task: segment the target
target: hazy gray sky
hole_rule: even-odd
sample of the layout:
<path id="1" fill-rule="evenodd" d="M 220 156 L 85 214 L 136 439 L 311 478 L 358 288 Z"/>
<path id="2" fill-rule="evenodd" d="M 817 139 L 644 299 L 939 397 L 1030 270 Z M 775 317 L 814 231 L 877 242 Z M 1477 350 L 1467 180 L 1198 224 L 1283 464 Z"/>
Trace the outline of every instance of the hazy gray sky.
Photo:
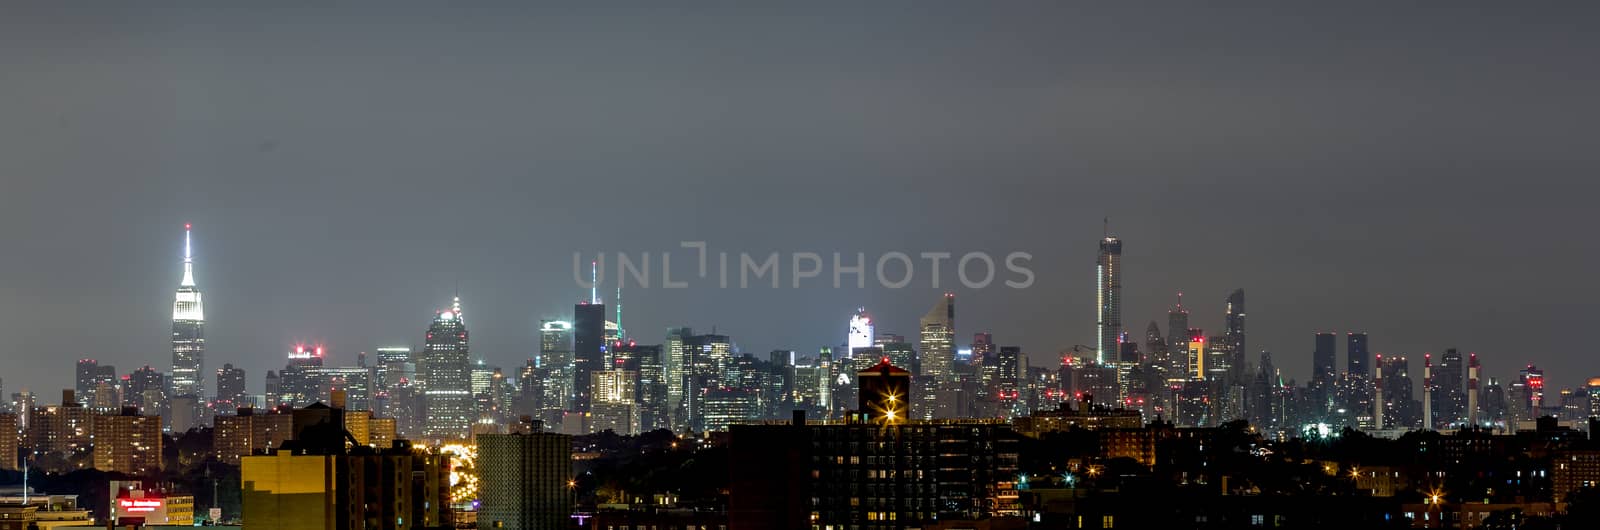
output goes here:
<path id="1" fill-rule="evenodd" d="M 1586 343 L 1599 293 L 1595 220 L 1600 39 L 1593 5 L 1415 7 L 1390 3 L 1208 7 L 1073 3 L 806 3 L 789 7 L 605 7 L 77 8 L 41 1 L 0 7 L 0 337 L 0 371 L 6 393 L 29 387 L 53 400 L 80 356 L 98 357 L 124 373 L 142 364 L 168 369 L 170 304 L 180 274 L 181 224 L 195 223 L 198 279 L 207 299 L 208 372 L 228 361 L 247 368 L 252 393 L 295 341 L 322 342 L 340 365 L 381 344 L 419 344 L 433 310 L 446 304 L 459 280 L 475 354 L 510 369 L 536 351 L 536 320 L 565 315 L 584 294 L 572 281 L 571 253 L 667 251 L 690 239 L 735 252 L 1030 251 L 1035 257 L 1032 289 L 957 290 L 960 342 L 982 329 L 1052 365 L 1055 350 L 1094 340 L 1093 264 L 1103 216 L 1126 242 L 1125 325 L 1138 336 L 1183 289 L 1196 326 L 1217 330 L 1228 291 L 1247 289 L 1251 350 L 1269 349 L 1289 377 L 1307 379 L 1314 330 L 1367 330 L 1375 352 L 1415 354 L 1452 347 L 1479 352 L 1487 374 L 1502 378 L 1535 361 L 1562 387 L 1600 372 Z M 667 326 L 719 327 L 750 352 L 840 344 L 851 309 L 865 304 L 885 330 L 910 335 L 939 290 L 911 289 L 658 289 L 627 292 L 625 324 L 639 341 L 659 342 Z"/>

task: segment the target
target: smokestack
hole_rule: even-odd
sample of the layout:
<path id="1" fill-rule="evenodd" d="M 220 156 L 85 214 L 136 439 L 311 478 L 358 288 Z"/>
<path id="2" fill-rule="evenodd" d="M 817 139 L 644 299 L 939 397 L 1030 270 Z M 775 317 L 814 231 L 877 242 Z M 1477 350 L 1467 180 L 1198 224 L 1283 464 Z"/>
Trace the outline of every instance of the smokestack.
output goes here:
<path id="1" fill-rule="evenodd" d="M 1433 430 L 1432 400 L 1431 361 L 1431 353 L 1425 353 L 1424 376 L 1423 395 L 1424 393 L 1423 406 L 1423 417 L 1422 421 L 1424 429 Z"/>
<path id="2" fill-rule="evenodd" d="M 62 389 L 62 399 L 61 406 L 67 406 L 77 404 L 77 400 L 75 398 L 75 389 Z"/>
<path id="3" fill-rule="evenodd" d="M 1478 426 L 1478 394 L 1479 364 L 1475 353 L 1471 353 L 1469 363 L 1468 395 L 1467 396 L 1467 412 L 1468 424 L 1474 428 Z"/>
<path id="4" fill-rule="evenodd" d="M 1384 416 L 1385 402 L 1383 396 L 1383 381 L 1382 376 L 1383 372 L 1382 353 L 1376 354 L 1375 366 L 1374 391 L 1374 427 L 1379 430 L 1384 429 Z"/>

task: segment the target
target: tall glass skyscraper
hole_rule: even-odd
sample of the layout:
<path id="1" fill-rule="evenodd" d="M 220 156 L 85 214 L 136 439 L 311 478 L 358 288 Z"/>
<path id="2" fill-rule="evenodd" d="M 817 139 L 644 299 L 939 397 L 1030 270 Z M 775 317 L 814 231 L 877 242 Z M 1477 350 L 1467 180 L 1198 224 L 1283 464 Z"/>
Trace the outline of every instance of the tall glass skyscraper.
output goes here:
<path id="1" fill-rule="evenodd" d="M 1110 360 L 1114 360 L 1120 351 L 1119 340 L 1122 329 L 1121 318 L 1121 292 L 1122 288 L 1121 275 L 1121 256 L 1122 244 L 1120 239 L 1109 235 L 1100 240 L 1097 267 L 1097 341 L 1096 362 L 1103 364 Z"/>
<path id="2" fill-rule="evenodd" d="M 954 293 L 946 293 L 940 300 L 920 321 L 921 340 L 920 347 L 921 372 L 919 376 L 920 393 L 917 399 L 922 402 L 921 411 L 914 412 L 924 418 L 948 417 L 940 404 L 940 394 L 950 392 L 956 377 L 953 369 L 954 357 Z"/>
<path id="3" fill-rule="evenodd" d="M 1335 362 L 1336 356 L 1336 337 L 1334 333 L 1328 332 L 1317 332 L 1315 338 L 1313 357 L 1313 366 L 1312 383 L 1319 386 L 1331 384 L 1337 379 L 1337 371 Z"/>
<path id="4" fill-rule="evenodd" d="M 574 306 L 573 337 L 574 373 L 574 411 L 587 412 L 591 403 L 589 383 L 592 374 L 607 367 L 605 336 L 605 305 L 597 302 L 579 303 Z"/>
<path id="5" fill-rule="evenodd" d="M 1169 378 L 1180 380 L 1187 378 L 1190 370 L 1188 356 L 1188 321 L 1189 311 L 1182 306 L 1182 293 L 1178 292 L 1176 305 L 1169 308 L 1169 320 L 1167 337 L 1169 360 L 1172 364 L 1169 370 Z"/>
<path id="6" fill-rule="evenodd" d="M 943 382 L 953 376 L 954 346 L 954 293 L 946 293 L 934 307 L 920 320 L 921 330 L 921 376 Z"/>
<path id="7" fill-rule="evenodd" d="M 570 409 L 575 391 L 573 348 L 573 327 L 570 322 L 554 320 L 542 320 L 540 326 L 540 353 L 536 364 L 548 378 L 543 382 L 545 395 L 541 397 L 547 409 L 557 411 Z"/>
<path id="8" fill-rule="evenodd" d="M 1370 368 L 1371 357 L 1368 347 L 1368 335 L 1363 332 L 1349 332 L 1347 336 L 1347 371 L 1352 375 L 1366 377 L 1370 375 Z"/>
<path id="9" fill-rule="evenodd" d="M 190 233 L 191 225 L 185 224 L 185 243 L 182 278 L 173 305 L 171 386 L 174 396 L 201 396 L 203 392 L 203 374 L 205 346 L 204 333 L 204 319 L 202 295 L 195 282 Z"/>
<path id="10" fill-rule="evenodd" d="M 1229 383 L 1237 385 L 1245 383 L 1245 357 L 1247 353 L 1245 326 L 1246 321 L 1245 296 L 1243 289 L 1236 289 L 1227 297 L 1225 316 L 1225 331 L 1224 340 L 1227 344 L 1229 356 L 1228 362 L 1231 369 Z"/>
<path id="11" fill-rule="evenodd" d="M 424 394 L 427 414 L 424 429 L 424 437 L 441 440 L 465 438 L 469 433 L 470 424 L 475 418 L 467 331 L 465 327 L 459 298 L 455 298 L 451 309 L 438 311 L 428 330 L 422 355 L 426 362 L 426 387 Z"/>

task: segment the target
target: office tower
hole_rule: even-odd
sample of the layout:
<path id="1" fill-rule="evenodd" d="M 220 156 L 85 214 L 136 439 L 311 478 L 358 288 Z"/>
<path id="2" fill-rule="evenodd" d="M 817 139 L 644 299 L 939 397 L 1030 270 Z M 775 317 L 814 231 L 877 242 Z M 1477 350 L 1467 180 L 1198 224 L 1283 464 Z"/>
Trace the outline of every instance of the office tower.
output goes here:
<path id="1" fill-rule="evenodd" d="M 316 373 L 323 366 L 324 358 L 323 349 L 319 346 L 312 348 L 299 345 L 287 354 L 287 365 L 277 373 L 277 392 L 272 394 L 269 387 L 268 407 L 283 405 L 294 407 L 304 407 L 316 402 L 321 396 L 321 386 Z"/>
<path id="2" fill-rule="evenodd" d="M 488 434 L 477 437 L 478 451 L 476 466 L 479 471 L 478 488 L 480 502 L 477 515 L 479 529 L 520 529 L 525 530 L 566 528 L 572 524 L 573 491 L 568 482 L 572 477 L 571 448 L 573 439 L 568 435 L 540 432 L 512 434 Z"/>
<path id="3" fill-rule="evenodd" d="M 1229 384 L 1243 384 L 1244 378 L 1247 352 L 1245 294 L 1242 288 L 1233 291 L 1226 300 L 1223 342 L 1228 353 L 1227 363 L 1230 368 L 1229 379 Z"/>
<path id="4" fill-rule="evenodd" d="M 1528 417 L 1519 419 L 1536 419 L 1546 414 L 1544 399 L 1544 372 L 1530 363 L 1519 373 L 1520 377 L 1526 388 L 1526 409 Z"/>
<path id="5" fill-rule="evenodd" d="M 1326 388 L 1331 385 L 1337 380 L 1336 359 L 1336 337 L 1334 333 L 1328 332 L 1318 332 L 1315 336 L 1315 346 L 1313 354 L 1313 364 L 1312 383 L 1320 388 Z"/>
<path id="6" fill-rule="evenodd" d="M 629 371 L 633 374 L 631 384 L 634 389 L 639 418 L 639 433 L 667 427 L 666 384 L 662 361 L 662 345 L 641 345 L 631 341 L 615 345 L 612 369 Z"/>
<path id="7" fill-rule="evenodd" d="M 11 405 L 11 410 L 15 411 L 19 418 L 19 425 L 21 429 L 27 429 L 30 417 L 36 404 L 36 397 L 31 391 L 23 390 L 23 391 L 12 394 Z"/>
<path id="8" fill-rule="evenodd" d="M 940 402 L 939 393 L 943 392 L 945 386 L 954 379 L 953 365 L 954 359 L 954 293 L 946 293 L 920 321 L 921 340 L 920 347 L 921 372 L 918 376 L 926 379 L 934 391 L 922 395 L 919 399 L 923 408 L 918 414 L 922 418 L 945 417 Z"/>
<path id="9" fill-rule="evenodd" d="M 574 306 L 573 343 L 575 391 L 573 409 L 581 412 L 590 410 L 590 388 L 591 374 L 607 367 L 605 336 L 605 304 L 594 303 L 581 303 Z"/>
<path id="10" fill-rule="evenodd" d="M 635 361 L 625 368 L 639 372 L 637 389 L 641 412 L 641 432 L 647 432 L 659 429 L 670 429 L 670 411 L 668 407 L 667 382 L 662 359 L 662 345 L 635 345 L 629 342 Z"/>
<path id="11" fill-rule="evenodd" d="M 153 415 L 140 415 L 138 409 L 126 408 L 118 415 L 97 415 L 92 417 L 94 438 L 93 449 L 93 467 L 101 471 L 143 475 L 159 472 L 161 468 L 162 448 L 161 417 Z"/>
<path id="12" fill-rule="evenodd" d="M 633 435 L 639 433 L 641 418 L 637 395 L 638 372 L 629 370 L 602 370 L 591 373 L 590 395 L 592 398 L 590 423 L 592 431 L 599 432 L 610 430 L 619 435 Z"/>
<path id="13" fill-rule="evenodd" d="M 856 349 L 874 346 L 874 323 L 863 307 L 857 310 L 848 321 L 846 346 L 848 353 L 853 356 Z"/>
<path id="14" fill-rule="evenodd" d="M 316 391 L 312 401 L 328 402 L 335 391 L 342 391 L 346 397 L 345 409 L 355 411 L 373 411 L 372 405 L 375 395 L 375 388 L 372 382 L 376 373 L 376 367 L 346 366 L 342 367 L 316 367 L 309 370 L 311 380 L 314 381 Z"/>
<path id="15" fill-rule="evenodd" d="M 916 353 L 915 348 L 911 343 L 905 342 L 891 342 L 882 344 L 881 348 L 883 356 L 888 358 L 890 363 L 900 367 L 906 367 L 911 365 L 915 360 Z"/>
<path id="16" fill-rule="evenodd" d="M 688 328 L 675 327 L 668 328 L 664 345 L 663 369 L 668 387 L 668 409 L 672 418 L 671 423 L 673 431 L 680 431 L 686 427 L 684 414 L 682 412 L 687 385 L 689 354 L 685 348 L 685 340 L 694 333 Z"/>
<path id="17" fill-rule="evenodd" d="M 1168 313 L 1167 348 L 1168 355 L 1171 365 L 1168 370 L 1171 378 L 1180 379 L 1187 377 L 1192 371 L 1191 363 L 1188 355 L 1189 349 L 1189 335 L 1188 320 L 1189 312 L 1182 305 L 1182 293 L 1178 292 L 1176 304 L 1170 308 Z"/>
<path id="18" fill-rule="evenodd" d="M 1423 387 L 1422 391 L 1423 397 L 1421 425 L 1423 430 L 1431 430 L 1436 429 L 1437 425 L 1435 421 L 1436 417 L 1434 413 L 1436 388 L 1433 373 L 1431 353 L 1424 353 Z"/>
<path id="19" fill-rule="evenodd" d="M 1146 364 L 1155 368 L 1159 373 L 1164 375 L 1170 367 L 1170 358 L 1165 340 L 1159 326 L 1155 321 L 1151 321 L 1147 327 L 1145 337 L 1145 349 L 1147 353 Z"/>
<path id="20" fill-rule="evenodd" d="M 147 365 L 129 374 L 125 388 L 123 405 L 137 407 L 142 413 L 160 416 L 164 411 L 167 400 L 165 376 Z"/>
<path id="21" fill-rule="evenodd" d="M 425 361 L 425 377 L 424 404 L 427 413 L 424 425 L 424 437 L 436 440 L 462 439 L 469 434 L 470 425 L 475 418 L 473 396 L 471 391 L 469 339 L 461 309 L 460 300 L 455 298 L 450 309 L 438 310 L 426 334 L 424 348 L 420 355 Z"/>
<path id="22" fill-rule="evenodd" d="M 93 392 L 89 398 L 80 397 L 80 401 L 85 402 L 86 406 L 96 409 L 111 410 L 119 409 L 122 405 L 120 379 L 114 366 L 101 364 L 96 366 L 92 381 Z"/>
<path id="23" fill-rule="evenodd" d="M 1436 424 L 1443 427 L 1456 425 L 1463 421 L 1466 404 L 1466 398 L 1464 390 L 1465 361 L 1458 349 L 1450 348 L 1442 355 L 1438 366 L 1434 368 L 1433 376 L 1434 388 L 1433 405 L 1436 416 Z"/>
<path id="24" fill-rule="evenodd" d="M 1096 270 L 1097 290 L 1096 294 L 1097 328 L 1097 342 L 1096 361 L 1102 364 L 1113 361 L 1120 350 L 1118 342 L 1122 329 L 1121 320 L 1121 291 L 1122 287 L 1121 274 L 1121 259 L 1122 243 L 1118 238 L 1107 235 L 1099 243 L 1099 253 Z"/>
<path id="25" fill-rule="evenodd" d="M 952 375 L 954 324 L 954 293 L 946 293 L 940 300 L 920 321 L 921 335 L 920 351 L 923 371 L 921 376 L 943 381 Z"/>
<path id="26" fill-rule="evenodd" d="M 1591 377 L 1586 381 L 1585 390 L 1589 397 L 1589 416 L 1594 417 L 1600 417 L 1600 377 Z M 1600 433 L 1591 433 L 1591 437 L 1600 437 Z"/>
<path id="27" fill-rule="evenodd" d="M 1221 385 L 1227 385 L 1232 370 L 1231 361 L 1233 353 L 1231 344 L 1226 336 L 1212 336 L 1205 339 L 1204 357 L 1205 379 Z"/>
<path id="28" fill-rule="evenodd" d="M 537 359 L 531 358 L 526 360 L 524 365 L 517 374 L 515 399 L 512 414 L 519 417 L 526 416 L 543 421 L 549 419 L 554 420 L 555 414 L 546 414 L 545 403 L 546 381 L 549 376 L 548 369 L 539 367 Z M 552 407 L 549 411 L 554 412 L 560 410 Z"/>
<path id="29" fill-rule="evenodd" d="M 1364 332 L 1349 332 L 1347 336 L 1347 370 L 1350 374 L 1365 377 L 1371 376 L 1369 364 L 1371 357 L 1368 346 L 1368 335 Z"/>
<path id="30" fill-rule="evenodd" d="M 163 418 L 166 430 L 176 434 L 184 433 L 194 428 L 198 427 L 202 414 L 203 405 L 195 395 L 185 394 L 171 397 L 167 405 L 167 410 Z"/>
<path id="31" fill-rule="evenodd" d="M 185 224 L 185 243 L 182 278 L 173 304 L 171 389 L 173 395 L 190 395 L 200 397 L 204 395 L 203 376 L 205 350 L 203 305 L 201 292 L 196 286 L 190 240 L 190 225 Z"/>
<path id="32" fill-rule="evenodd" d="M 1507 398 L 1505 390 L 1496 378 L 1491 377 L 1483 388 L 1480 404 L 1481 408 L 1479 422 L 1484 425 L 1491 426 L 1504 426 L 1506 422 Z M 1591 411 L 1594 402 L 1591 398 Z"/>
<path id="33" fill-rule="evenodd" d="M 226 412 L 232 412 L 238 407 L 248 402 L 246 390 L 246 372 L 241 368 L 236 368 L 230 363 L 217 371 L 217 388 L 216 405 L 219 413 Z"/>
<path id="34" fill-rule="evenodd" d="M 0 471 L 16 471 L 18 467 L 19 441 L 17 434 L 20 428 L 18 415 L 11 413 L 0 413 Z"/>
<path id="35" fill-rule="evenodd" d="M 534 363 L 545 374 L 543 382 L 543 395 L 538 398 L 543 402 L 541 408 L 552 413 L 571 409 L 575 393 L 574 364 L 573 326 L 571 322 L 558 320 L 540 320 L 540 352 Z"/>
<path id="36" fill-rule="evenodd" d="M 911 376 L 910 372 L 891 364 L 886 358 L 876 364 L 857 373 L 858 389 L 858 411 L 866 416 L 869 421 L 885 424 L 901 424 L 910 418 L 910 402 Z"/>
<path id="37" fill-rule="evenodd" d="M 388 393 L 392 387 L 402 379 L 410 379 L 415 377 L 415 365 L 413 361 L 413 355 L 410 347 L 378 347 L 376 351 L 376 359 L 377 379 L 374 384 L 379 393 Z"/>
<path id="38" fill-rule="evenodd" d="M 971 352 L 971 362 L 976 364 L 981 363 L 983 359 L 992 355 L 995 347 L 993 340 L 992 334 L 988 332 L 979 332 L 974 334 L 974 339 L 970 346 Z M 892 342 L 903 342 L 897 340 Z"/>
<path id="39" fill-rule="evenodd" d="M 275 370 L 268 370 L 264 376 L 264 402 L 262 405 L 267 408 L 279 407 L 282 388 L 282 378 Z"/>
<path id="40" fill-rule="evenodd" d="M 1251 399 L 1248 411 L 1248 419 L 1252 425 L 1267 429 L 1284 426 L 1284 406 L 1281 390 L 1282 384 L 1269 351 L 1262 351 L 1254 382 L 1251 387 Z"/>
<path id="41" fill-rule="evenodd" d="M 1373 427 L 1380 430 L 1386 428 L 1385 415 L 1386 404 L 1384 395 L 1383 368 L 1382 354 L 1377 354 L 1375 363 L 1379 368 L 1374 371 L 1375 377 L 1373 386 L 1374 396 L 1373 405 L 1371 414 L 1373 415 Z"/>
<path id="42" fill-rule="evenodd" d="M 75 396 L 83 404 L 88 405 L 95 401 L 94 396 L 96 388 L 96 376 L 98 372 L 98 362 L 94 359 L 85 358 L 77 361 L 75 383 Z"/>
<path id="43" fill-rule="evenodd" d="M 997 388 L 995 396 L 999 401 L 998 414 L 1004 417 L 1012 417 L 1026 413 L 1022 388 L 1026 380 L 1024 357 L 1020 347 L 1010 346 L 1001 346 L 996 356 L 996 372 L 993 385 Z"/>
<path id="44" fill-rule="evenodd" d="M 703 399 L 703 429 L 707 431 L 725 432 L 733 425 L 745 423 L 757 417 L 757 410 L 755 392 L 740 388 L 720 388 L 705 391 Z"/>
<path id="45" fill-rule="evenodd" d="M 786 350 L 780 349 L 770 351 L 768 355 L 768 363 L 776 367 L 793 366 L 796 353 L 794 350 Z"/>
<path id="46" fill-rule="evenodd" d="M 1479 372 L 1480 367 L 1475 353 L 1469 354 L 1467 391 L 1465 417 L 1466 425 L 1475 427 L 1480 426 L 1478 410 L 1479 406 L 1478 398 Z"/>
<path id="47" fill-rule="evenodd" d="M 1569 421 L 1580 422 L 1589 418 L 1589 407 L 1587 394 L 1580 390 L 1569 388 L 1562 388 L 1559 393 L 1560 397 L 1558 418 L 1562 421 Z"/>
<path id="48" fill-rule="evenodd" d="M 1207 355 L 1204 331 L 1199 328 L 1189 328 L 1186 333 L 1187 341 L 1187 349 L 1186 353 L 1187 365 L 1186 373 L 1191 380 L 1205 380 L 1207 376 Z"/>

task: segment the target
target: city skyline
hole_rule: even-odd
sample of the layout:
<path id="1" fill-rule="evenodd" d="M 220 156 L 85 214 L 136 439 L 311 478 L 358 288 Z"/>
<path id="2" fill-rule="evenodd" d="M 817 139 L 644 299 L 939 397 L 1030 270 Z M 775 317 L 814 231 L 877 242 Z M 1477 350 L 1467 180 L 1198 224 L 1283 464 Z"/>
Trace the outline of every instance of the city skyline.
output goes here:
<path id="1" fill-rule="evenodd" d="M 1367 355 L 1367 362 L 1371 361 L 1370 356 L 1375 353 L 1390 355 L 1392 357 L 1453 354 L 1461 348 L 1443 348 L 1438 351 L 1410 352 L 1393 352 L 1380 349 L 1369 349 L 1366 343 L 1368 332 L 1355 330 L 1343 331 L 1317 330 L 1307 338 L 1312 343 L 1304 357 L 1308 366 L 1305 374 L 1290 373 L 1285 366 L 1293 366 L 1294 353 L 1290 351 L 1274 350 L 1270 348 L 1256 350 L 1256 356 L 1263 351 L 1272 352 L 1277 358 L 1274 364 L 1282 371 L 1285 382 L 1291 380 L 1304 384 L 1313 380 L 1315 376 L 1312 369 L 1322 348 L 1330 348 L 1328 362 L 1335 375 L 1356 367 L 1349 361 L 1350 348 L 1359 343 L 1358 355 Z M 191 237 L 192 224 L 184 223 L 185 234 L 182 259 L 183 271 L 182 279 L 179 283 L 178 300 L 173 309 L 174 327 L 174 349 L 177 348 L 179 327 L 187 326 L 187 322 L 204 322 L 204 315 L 199 305 L 199 289 L 194 278 L 194 261 Z M 357 360 L 370 355 L 385 347 L 404 346 L 426 357 L 428 338 L 432 336 L 431 332 L 424 335 L 423 340 L 411 343 L 396 341 L 367 347 L 347 352 L 349 359 L 341 358 L 330 351 L 328 355 L 323 354 L 325 341 L 314 341 L 318 359 L 330 366 L 353 366 Z M 815 357 L 822 348 L 835 348 L 835 358 L 842 352 L 849 352 L 848 344 L 855 329 L 853 319 L 865 314 L 866 307 L 856 307 L 849 314 L 852 318 L 839 334 L 841 338 L 836 344 L 823 344 L 809 348 L 792 346 L 761 349 L 739 348 L 740 353 L 756 355 L 766 351 L 782 349 L 795 351 L 798 357 Z M 469 356 L 469 362 L 489 361 L 492 366 L 512 367 L 519 366 L 522 362 L 536 359 L 544 343 L 544 327 L 550 322 L 571 322 L 575 320 L 574 313 L 538 319 L 528 339 L 531 343 L 532 351 L 524 358 L 514 358 L 509 361 L 498 359 L 487 359 L 483 356 Z M 1236 305 L 1243 307 L 1243 288 L 1233 290 L 1223 301 L 1216 325 L 1217 329 L 1227 328 L 1231 337 L 1234 323 L 1230 312 Z M 1029 358 L 1029 365 L 1039 367 L 1052 367 L 1059 362 L 1061 354 L 1071 350 L 1071 346 L 1065 346 L 1054 352 L 1029 351 L 1025 346 L 1022 353 Z M 263 373 L 281 368 L 282 356 L 267 361 L 267 367 L 259 370 L 251 370 L 242 365 L 238 369 L 245 369 L 247 374 L 255 374 L 246 378 L 245 389 L 249 394 L 259 394 L 265 392 L 256 392 Z M 1484 381 L 1491 377 L 1505 381 L 1512 381 L 1516 373 L 1529 365 L 1541 364 L 1540 360 L 1531 358 L 1521 361 L 1514 360 L 1503 368 L 1504 372 L 1490 371 L 1485 373 Z M 597 297 L 598 289 L 591 289 L 574 307 L 574 311 L 592 305 L 600 312 L 591 318 L 597 320 L 613 317 L 606 310 L 605 298 Z M 459 320 L 463 306 L 460 296 L 455 296 L 448 308 L 434 309 L 435 317 L 432 322 L 437 326 L 442 316 L 450 315 Z M 1109 240 L 1115 243 L 1120 254 L 1121 239 L 1109 236 L 1100 240 L 1101 263 L 1094 265 L 1094 273 L 1097 279 L 1103 279 L 1102 275 L 1106 244 Z M 953 351 L 965 346 L 964 338 L 976 333 L 993 334 L 984 327 L 977 330 L 955 329 Z M 77 379 L 60 388 L 78 388 L 82 395 L 84 375 L 82 371 L 83 361 L 103 362 L 95 357 L 86 357 L 78 361 L 79 369 L 73 376 Z M 658 344 L 667 344 L 670 340 L 669 334 L 680 326 L 675 325 L 663 328 Z M 657 338 L 650 336 L 629 336 L 624 338 L 646 344 L 657 343 Z M 288 350 L 292 359 L 296 351 L 306 348 L 306 341 L 296 340 Z M 52 390 L 29 387 L 21 387 L 13 390 L 28 390 L 37 395 L 49 395 Z M 205 388 L 205 379 L 214 379 L 219 368 L 207 371 L 200 379 L 200 387 Z M 1182 291 L 1177 293 L 1178 305 L 1168 307 L 1169 319 L 1173 308 L 1192 309 L 1192 305 L 1186 306 L 1182 304 Z M 933 298 L 942 301 L 934 307 L 933 311 L 944 311 L 944 299 L 950 298 L 950 292 Z M 923 326 L 932 313 L 928 313 L 915 328 L 920 335 Z M 1131 340 L 1138 336 L 1123 323 L 1124 331 Z M 1094 322 L 1091 333 L 1099 333 L 1103 327 L 1099 322 Z M 1195 315 L 1191 310 L 1188 323 L 1190 329 L 1194 329 Z M 1582 375 L 1571 377 L 1576 381 L 1588 381 L 1591 376 Z M 738 347 L 742 336 L 731 336 L 733 346 Z M 1558 377 L 1550 388 L 1562 388 L 1562 382 Z M 877 333 L 893 333 L 892 329 L 879 328 Z M 579 388 L 580 404 L 587 390 Z M 1087 352 L 1091 359 L 1099 352 L 1092 350 Z M 1238 326 L 1242 327 L 1243 314 L 1239 313 Z M 1417 384 L 1424 385 L 1423 378 L 1419 374 Z M 231 367 L 235 364 L 229 360 L 221 361 Z M 578 375 L 588 375 L 580 366 Z M 1338 337 L 1339 333 L 1345 333 L 1347 341 Z M 199 397 L 211 397 L 215 390 Z M 1468 351 L 1475 360 L 1478 352 Z M 128 367 L 141 366 L 137 363 L 127 363 Z M 1101 291 L 1098 285 L 1095 292 L 1097 298 Z M 120 365 L 107 362 L 108 368 Z M 169 377 L 175 372 L 160 372 Z M 1202 316 L 1199 320 L 1202 324 L 1208 321 Z M 1325 345 L 1323 336 L 1331 336 Z M 174 369 L 179 357 L 174 355 Z M 1581 386 L 1574 382 L 1570 387 L 1575 388 Z M 979 294 L 983 290 L 968 290 Z M 1252 334 L 1260 332 L 1252 327 Z M 1343 348 L 1337 344 L 1348 342 Z M 1142 352 L 1147 357 L 1153 352 Z M 996 344 L 1009 344 L 1002 340 Z M 1247 354 L 1244 358 L 1249 359 L 1254 357 Z M 201 352 L 203 356 L 204 346 L 202 341 Z M 920 363 L 920 346 L 917 355 Z M 179 395 L 174 388 L 174 396 Z M 653 290 L 642 291 L 648 294 Z M 784 290 L 773 290 L 780 293 Z M 568 347 L 578 347 L 574 344 Z"/>
<path id="2" fill-rule="evenodd" d="M 1600 46 L 1570 12 L 1347 7 L 1318 13 L 1054 6 L 984 10 L 932 8 L 913 14 L 878 5 L 850 13 L 860 26 L 817 25 L 819 7 L 639 15 L 574 9 L 430 13 L 335 10 L 313 20 L 274 10 L 177 10 L 164 19 L 29 5 L 0 21 L 1 54 L 20 74 L 0 88 L 0 100 L 17 107 L 0 143 L 0 171 L 11 185 L 0 199 L 0 226 L 8 227 L 0 330 L 9 336 L 4 388 L 47 395 L 72 386 L 70 360 L 88 357 L 119 368 L 169 368 L 174 228 L 192 221 L 206 302 L 207 372 L 227 362 L 248 371 L 251 392 L 295 343 L 323 343 L 337 365 L 387 344 L 420 348 L 427 315 L 459 289 L 474 318 L 474 351 L 500 367 L 517 367 L 536 350 L 538 319 L 563 319 L 584 293 L 571 279 L 570 252 L 665 251 L 692 239 L 737 252 L 1028 251 L 1039 280 L 1029 290 L 966 290 L 947 277 L 963 306 L 958 341 L 979 330 L 1035 356 L 1095 340 L 1087 275 L 1105 216 L 1125 240 L 1122 325 L 1135 333 L 1184 291 L 1194 327 L 1222 331 L 1223 301 L 1237 287 L 1250 292 L 1250 360 L 1267 348 L 1286 375 L 1308 380 L 1312 331 L 1367 331 L 1373 353 L 1408 355 L 1419 374 L 1421 353 L 1478 352 L 1486 376 L 1504 379 L 1531 361 L 1553 374 L 1552 386 L 1574 386 L 1593 371 L 1562 332 L 1584 327 L 1586 307 L 1600 292 L 1584 267 L 1600 256 L 1597 242 L 1566 235 L 1582 225 L 1597 163 L 1586 126 L 1597 114 L 1588 59 Z M 643 343 L 661 343 L 667 326 L 717 327 L 750 352 L 838 345 L 849 312 L 867 306 L 881 330 L 911 337 L 937 288 L 857 290 L 628 290 L 627 325 Z M 1126 24 L 1175 39 L 1158 41 L 1113 30 Z M 436 66 L 421 77 L 401 57 Z"/>

